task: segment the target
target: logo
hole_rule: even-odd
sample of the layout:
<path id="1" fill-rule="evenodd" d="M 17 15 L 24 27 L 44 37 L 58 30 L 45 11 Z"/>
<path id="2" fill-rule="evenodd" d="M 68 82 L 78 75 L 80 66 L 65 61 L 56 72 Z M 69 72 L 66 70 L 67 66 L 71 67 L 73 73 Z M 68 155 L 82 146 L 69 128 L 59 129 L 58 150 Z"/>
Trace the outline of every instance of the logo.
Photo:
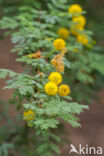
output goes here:
<path id="1" fill-rule="evenodd" d="M 76 148 L 72 143 L 70 146 L 70 149 L 69 154 L 73 153 L 82 154 L 86 155 L 84 154 L 88 155 L 87 154 L 89 155 L 90 154 L 96 154 L 94 155 L 98 154 L 96 155 L 102 155 L 103 154 L 103 150 L 102 147 L 98 146 L 100 147 L 89 147 L 88 145 L 82 146 L 80 143 L 78 148 Z"/>

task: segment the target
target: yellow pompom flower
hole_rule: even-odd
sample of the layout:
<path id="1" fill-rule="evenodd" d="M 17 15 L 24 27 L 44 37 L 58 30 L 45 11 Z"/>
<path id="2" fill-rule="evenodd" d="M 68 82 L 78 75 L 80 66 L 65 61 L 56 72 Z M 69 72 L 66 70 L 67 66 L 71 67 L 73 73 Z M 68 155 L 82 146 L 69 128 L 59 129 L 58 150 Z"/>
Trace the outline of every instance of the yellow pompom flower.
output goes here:
<path id="1" fill-rule="evenodd" d="M 29 111 L 24 111 L 23 116 L 26 121 L 27 121 L 31 120 L 35 118 L 35 112 L 31 110 L 27 110 Z"/>
<path id="2" fill-rule="evenodd" d="M 84 45 L 88 44 L 89 40 L 88 42 L 88 37 L 85 35 L 78 35 L 77 38 L 77 42 L 78 42 Z"/>
<path id="3" fill-rule="evenodd" d="M 46 82 L 44 89 L 47 95 L 52 95 L 50 96 L 55 95 L 56 95 L 58 90 L 58 89 L 57 85 L 53 82 L 48 82 L 47 84 Z"/>
<path id="4" fill-rule="evenodd" d="M 49 76 L 48 79 L 52 82 L 53 82 L 57 85 L 59 85 L 62 81 L 62 75 L 60 73 L 56 72 L 52 72 Z"/>
<path id="5" fill-rule="evenodd" d="M 86 18 L 84 16 L 80 15 L 81 16 L 75 17 L 71 20 L 75 23 L 76 28 L 77 27 L 84 27 L 86 23 Z"/>
<path id="6" fill-rule="evenodd" d="M 71 91 L 70 90 L 69 86 L 64 84 L 63 84 L 59 86 L 58 91 L 59 95 L 61 96 L 65 96 L 69 95 Z"/>
<path id="7" fill-rule="evenodd" d="M 74 4 L 70 6 L 68 10 L 68 12 L 74 15 L 78 15 L 79 14 L 83 11 L 82 7 L 78 4 Z"/>
<path id="8" fill-rule="evenodd" d="M 59 34 L 61 38 L 66 39 L 67 39 L 69 35 L 69 31 L 65 28 L 61 28 L 58 30 L 58 34 Z"/>
<path id="9" fill-rule="evenodd" d="M 55 49 L 60 51 L 64 49 L 66 44 L 65 45 L 65 41 L 62 39 L 56 39 L 53 43 L 53 47 L 54 45 Z"/>
<path id="10" fill-rule="evenodd" d="M 76 36 L 80 34 L 84 29 L 85 28 L 81 26 L 81 27 L 72 26 L 70 30 L 71 34 Z"/>

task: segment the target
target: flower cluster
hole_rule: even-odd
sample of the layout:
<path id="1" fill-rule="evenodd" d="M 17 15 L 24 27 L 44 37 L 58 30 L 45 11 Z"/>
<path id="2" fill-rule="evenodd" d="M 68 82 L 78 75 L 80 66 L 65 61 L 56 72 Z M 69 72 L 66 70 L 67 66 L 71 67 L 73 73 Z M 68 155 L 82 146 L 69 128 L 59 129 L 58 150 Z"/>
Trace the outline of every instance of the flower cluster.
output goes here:
<path id="1" fill-rule="evenodd" d="M 78 43 L 81 43 L 83 45 L 87 45 L 89 41 L 87 35 L 84 34 L 83 31 L 86 24 L 86 20 L 85 16 L 81 15 L 81 14 L 83 10 L 81 6 L 77 4 L 72 4 L 74 5 L 71 5 L 68 11 L 72 14 L 72 20 L 73 24 L 70 29 L 70 30 L 73 36 L 74 35 L 75 35 Z"/>
<path id="2" fill-rule="evenodd" d="M 55 95 L 56 95 L 58 92 L 60 96 L 66 96 L 70 94 L 70 89 L 68 85 L 64 84 L 63 84 L 59 86 L 58 86 L 62 81 L 62 75 L 60 73 L 56 72 L 52 72 L 49 76 L 48 79 L 51 81 L 47 83 L 46 82 L 44 89 L 47 95 L 52 95 L 50 96 Z"/>
<path id="3" fill-rule="evenodd" d="M 64 55 L 67 51 L 67 49 L 65 47 L 66 44 L 64 40 L 62 39 L 56 39 L 55 41 L 54 39 L 53 45 L 55 49 L 61 51 L 61 53 L 57 55 L 53 58 L 51 62 L 54 66 L 57 72 L 63 72 L 64 70 L 64 64 L 63 59 Z M 64 28 L 60 28 L 62 29 L 59 29 L 59 33 L 60 32 L 64 30 L 66 33 L 67 29 L 66 32 Z M 68 31 L 67 34 L 68 36 Z M 64 35 L 64 32 L 63 33 Z"/>
<path id="4" fill-rule="evenodd" d="M 85 25 L 86 25 L 86 18 L 81 14 L 83 10 L 81 6 L 77 4 L 72 4 L 74 5 L 71 5 L 68 11 L 71 15 L 72 13 L 72 23 L 73 23 L 70 29 L 70 32 L 69 31 L 69 30 L 63 27 L 58 30 L 57 34 L 58 34 L 60 38 L 55 39 L 53 43 L 54 49 L 60 51 L 60 53 L 55 56 L 54 57 L 51 61 L 51 62 L 54 66 L 56 70 L 56 72 L 52 72 L 48 77 L 49 82 L 46 83 L 44 87 L 44 90 L 46 94 L 50 96 L 55 96 L 53 95 L 59 94 L 59 96 L 65 96 L 69 95 L 71 91 L 69 86 L 65 84 L 61 84 L 63 79 L 62 75 L 59 73 L 64 72 L 65 67 L 63 59 L 64 58 L 64 54 L 67 52 L 67 48 L 65 48 L 66 45 L 65 40 L 68 39 L 70 33 L 71 31 L 71 34 L 75 36 L 78 43 L 80 43 L 83 45 L 87 45 L 88 43 L 88 39 L 86 35 L 86 34 L 83 33 Z M 35 118 L 35 113 L 31 110 L 27 110 L 29 111 L 24 112 L 24 119 L 27 121 L 29 121 L 28 125 L 30 124 L 31 127 L 31 123 L 30 121 Z M 38 52 L 28 55 L 29 58 L 33 58 L 38 59 L 42 57 L 41 53 L 39 50 Z M 77 53 L 78 51 L 79 50 L 75 48 L 73 51 L 73 52 Z M 42 107 L 40 103 L 39 105 L 40 109 Z M 39 74 L 40 76 L 40 73 Z"/>
<path id="5" fill-rule="evenodd" d="M 51 60 L 53 61 L 51 61 L 55 68 L 57 72 L 63 72 L 64 70 L 64 64 L 63 60 L 64 54 L 62 54 L 62 53 L 57 55 Z"/>

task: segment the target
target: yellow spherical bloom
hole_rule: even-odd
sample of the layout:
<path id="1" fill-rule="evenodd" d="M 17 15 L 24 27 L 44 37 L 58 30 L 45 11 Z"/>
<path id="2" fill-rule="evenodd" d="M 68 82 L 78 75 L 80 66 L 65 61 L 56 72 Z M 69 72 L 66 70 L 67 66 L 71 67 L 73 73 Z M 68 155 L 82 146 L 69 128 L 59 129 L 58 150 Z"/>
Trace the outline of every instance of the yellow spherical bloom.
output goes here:
<path id="1" fill-rule="evenodd" d="M 24 111 L 23 116 L 26 121 L 27 121 L 31 120 L 35 118 L 35 112 L 31 110 L 27 110 L 29 111 Z"/>
<path id="2" fill-rule="evenodd" d="M 54 45 L 55 49 L 60 51 L 64 49 L 66 44 L 65 45 L 65 41 L 62 39 L 56 39 L 53 43 L 53 47 Z"/>
<path id="3" fill-rule="evenodd" d="M 77 42 L 78 42 L 84 45 L 88 44 L 89 40 L 88 42 L 88 39 L 86 35 L 78 35 L 77 38 Z"/>
<path id="4" fill-rule="evenodd" d="M 84 16 L 80 15 L 81 16 L 75 17 L 71 20 L 75 23 L 76 27 L 84 27 L 86 23 L 86 18 Z"/>
<path id="5" fill-rule="evenodd" d="M 68 85 L 63 84 L 59 86 L 58 92 L 60 96 L 68 96 L 66 95 L 70 94 L 71 90 L 70 92 L 70 89 Z"/>
<path id="6" fill-rule="evenodd" d="M 52 95 L 50 96 L 55 95 L 56 95 L 58 90 L 58 89 L 57 85 L 53 82 L 48 82 L 47 84 L 46 82 L 44 89 L 47 95 Z"/>
<path id="7" fill-rule="evenodd" d="M 81 26 L 81 27 L 72 26 L 70 30 L 72 35 L 75 35 L 76 36 L 80 34 L 84 29 L 85 28 Z"/>
<path id="8" fill-rule="evenodd" d="M 59 34 L 61 38 L 66 39 L 67 39 L 69 35 L 69 31 L 65 28 L 61 28 L 58 30 L 58 34 Z"/>
<path id="9" fill-rule="evenodd" d="M 57 85 L 59 85 L 62 81 L 62 75 L 60 73 L 56 72 L 52 72 L 49 76 L 48 79 L 52 82 L 53 82 Z"/>
<path id="10" fill-rule="evenodd" d="M 82 7 L 78 4 L 74 4 L 70 6 L 68 10 L 68 12 L 74 14 L 72 15 L 77 14 L 78 14 L 82 12 L 83 11 Z"/>

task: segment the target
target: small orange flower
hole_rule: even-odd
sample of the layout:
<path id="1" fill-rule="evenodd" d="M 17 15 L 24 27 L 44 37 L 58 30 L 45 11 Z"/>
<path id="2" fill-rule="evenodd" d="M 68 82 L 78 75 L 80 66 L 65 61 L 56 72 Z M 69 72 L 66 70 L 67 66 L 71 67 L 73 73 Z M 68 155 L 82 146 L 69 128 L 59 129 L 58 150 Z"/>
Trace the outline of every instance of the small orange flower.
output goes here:
<path id="1" fill-rule="evenodd" d="M 42 57 L 41 52 L 39 50 L 38 52 L 28 55 L 29 58 L 34 58 L 38 59 Z"/>
<path id="2" fill-rule="evenodd" d="M 55 56 L 51 61 L 55 68 L 55 67 L 57 72 L 63 72 L 64 71 L 64 63 L 62 59 L 63 59 L 64 56 L 64 54 L 63 54 L 64 52 Z M 66 51 L 65 51 L 66 52 Z"/>

